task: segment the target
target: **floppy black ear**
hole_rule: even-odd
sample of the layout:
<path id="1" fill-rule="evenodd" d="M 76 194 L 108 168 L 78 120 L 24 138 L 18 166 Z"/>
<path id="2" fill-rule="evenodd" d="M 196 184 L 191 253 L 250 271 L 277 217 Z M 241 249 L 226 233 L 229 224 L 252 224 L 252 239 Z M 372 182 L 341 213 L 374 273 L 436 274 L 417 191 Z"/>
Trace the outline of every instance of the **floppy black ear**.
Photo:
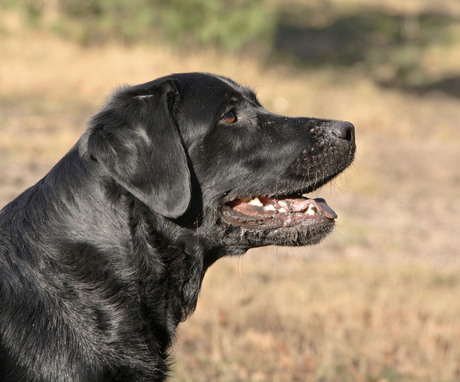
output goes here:
<path id="1" fill-rule="evenodd" d="M 152 209 L 164 216 L 174 218 L 181 216 L 189 206 L 191 194 L 191 183 L 186 154 L 172 112 L 173 106 L 178 97 L 178 92 L 172 81 L 165 81 L 159 84 L 147 84 L 119 90 L 107 104 L 92 120 L 87 133 L 87 155 L 100 163 L 115 181 Z"/>

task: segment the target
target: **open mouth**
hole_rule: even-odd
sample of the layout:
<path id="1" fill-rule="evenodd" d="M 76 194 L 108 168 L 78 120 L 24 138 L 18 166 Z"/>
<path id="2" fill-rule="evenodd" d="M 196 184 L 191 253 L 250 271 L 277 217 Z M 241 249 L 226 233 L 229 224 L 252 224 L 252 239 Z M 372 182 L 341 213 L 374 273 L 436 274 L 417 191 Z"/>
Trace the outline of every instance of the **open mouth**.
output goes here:
<path id="1" fill-rule="evenodd" d="M 322 198 L 311 199 L 303 195 L 294 195 L 296 196 L 276 197 L 248 197 L 233 200 L 224 204 L 221 211 L 223 219 L 228 223 L 250 229 L 264 230 L 278 228 L 282 227 L 307 226 L 318 224 L 333 223 L 337 215 Z"/>

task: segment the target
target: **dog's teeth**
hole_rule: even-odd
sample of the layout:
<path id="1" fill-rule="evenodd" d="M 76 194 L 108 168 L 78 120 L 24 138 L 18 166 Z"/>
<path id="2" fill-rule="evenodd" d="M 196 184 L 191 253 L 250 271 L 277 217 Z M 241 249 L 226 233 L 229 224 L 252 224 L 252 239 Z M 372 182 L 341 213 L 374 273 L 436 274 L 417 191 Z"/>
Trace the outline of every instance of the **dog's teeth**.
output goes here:
<path id="1" fill-rule="evenodd" d="M 280 213 L 287 213 L 288 211 L 284 208 L 279 208 L 278 211 Z"/>
<path id="2" fill-rule="evenodd" d="M 305 213 L 307 215 L 312 216 L 316 215 L 317 212 L 315 207 L 313 203 L 309 204 L 308 208 Z"/>
<path id="3" fill-rule="evenodd" d="M 269 211 L 276 211 L 275 207 L 272 205 L 266 205 L 268 206 L 264 206 L 264 210 Z"/>
<path id="4" fill-rule="evenodd" d="M 262 207 L 263 205 L 261 201 L 260 201 L 258 197 L 256 197 L 254 198 L 247 203 L 254 206 L 257 206 Z"/>
<path id="5" fill-rule="evenodd" d="M 289 210 L 289 205 L 286 201 L 282 200 L 281 199 L 278 203 L 281 207 L 287 209 L 285 210 Z"/>

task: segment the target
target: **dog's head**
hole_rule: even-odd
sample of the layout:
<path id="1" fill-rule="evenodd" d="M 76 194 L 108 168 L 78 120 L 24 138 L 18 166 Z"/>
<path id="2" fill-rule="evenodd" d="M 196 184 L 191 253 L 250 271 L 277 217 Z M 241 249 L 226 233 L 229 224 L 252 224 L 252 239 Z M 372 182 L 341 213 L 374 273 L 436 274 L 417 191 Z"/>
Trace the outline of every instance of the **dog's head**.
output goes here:
<path id="1" fill-rule="evenodd" d="M 153 212 L 164 217 L 167 221 L 190 231 L 198 238 L 208 243 L 209 248 L 219 248 L 231 253 L 241 252 L 251 247 L 273 244 L 282 245 L 303 245 L 317 243 L 331 231 L 337 216 L 323 199 L 311 199 L 303 195 L 316 189 L 335 177 L 351 164 L 355 151 L 354 127 L 348 122 L 310 118 L 291 118 L 271 113 L 263 108 L 252 91 L 226 78 L 202 73 L 174 74 L 145 84 L 119 90 L 93 119 L 79 146 L 83 158 L 95 161 L 102 167 L 110 180 L 142 202 Z"/>

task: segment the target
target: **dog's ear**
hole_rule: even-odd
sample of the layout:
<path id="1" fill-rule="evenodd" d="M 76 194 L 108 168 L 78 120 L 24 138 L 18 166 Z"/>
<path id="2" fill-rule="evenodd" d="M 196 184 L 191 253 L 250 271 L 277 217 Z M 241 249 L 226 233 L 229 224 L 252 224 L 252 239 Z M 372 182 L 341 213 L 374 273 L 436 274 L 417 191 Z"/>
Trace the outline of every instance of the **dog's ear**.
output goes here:
<path id="1" fill-rule="evenodd" d="M 174 218 L 181 216 L 188 208 L 191 196 L 191 182 L 186 153 L 173 114 L 174 105 L 178 102 L 179 95 L 175 84 L 168 79 L 159 84 L 146 84 L 120 90 L 110 99 L 106 105 L 92 120 L 86 135 L 86 156 L 100 163 L 115 181 L 150 208 L 164 216 Z"/>

